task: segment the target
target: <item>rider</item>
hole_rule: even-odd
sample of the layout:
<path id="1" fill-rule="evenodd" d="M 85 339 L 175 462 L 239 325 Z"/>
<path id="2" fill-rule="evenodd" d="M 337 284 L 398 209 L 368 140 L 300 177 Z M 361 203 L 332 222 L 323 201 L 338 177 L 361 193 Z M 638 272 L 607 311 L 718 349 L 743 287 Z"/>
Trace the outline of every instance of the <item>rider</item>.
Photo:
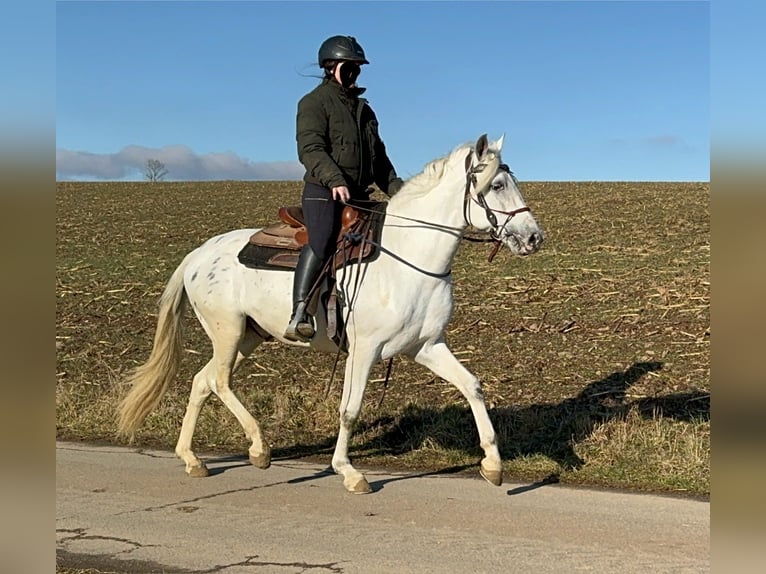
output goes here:
<path id="1" fill-rule="evenodd" d="M 296 136 L 299 160 L 305 168 L 302 207 L 309 240 L 300 253 L 294 277 L 292 315 L 284 336 L 288 340 L 307 341 L 315 334 L 312 319 L 306 312 L 308 294 L 325 262 L 335 252 L 335 242 L 341 226 L 341 216 L 344 204 L 350 200 L 366 200 L 369 196 L 368 186 L 374 183 L 390 197 L 404 184 L 397 175 L 378 132 L 378 121 L 367 101 L 359 96 L 366 90 L 356 84 L 362 65 L 369 63 L 360 44 L 351 36 L 336 35 L 325 40 L 319 48 L 318 63 L 324 74 L 321 83 L 300 100 L 297 107 Z"/>

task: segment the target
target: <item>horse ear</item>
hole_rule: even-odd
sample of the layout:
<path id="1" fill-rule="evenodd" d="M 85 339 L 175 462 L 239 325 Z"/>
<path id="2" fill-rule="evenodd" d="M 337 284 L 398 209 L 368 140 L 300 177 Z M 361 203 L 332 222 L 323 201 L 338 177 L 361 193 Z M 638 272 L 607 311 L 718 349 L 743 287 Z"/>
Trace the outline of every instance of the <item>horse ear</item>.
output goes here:
<path id="1" fill-rule="evenodd" d="M 483 158 L 486 153 L 488 149 L 488 142 L 487 133 L 481 135 L 477 141 L 475 148 L 475 152 L 478 158 Z"/>
<path id="2" fill-rule="evenodd" d="M 498 152 L 502 150 L 503 145 L 505 136 L 505 134 L 502 134 L 500 138 L 498 139 L 496 143 L 496 147 Z"/>

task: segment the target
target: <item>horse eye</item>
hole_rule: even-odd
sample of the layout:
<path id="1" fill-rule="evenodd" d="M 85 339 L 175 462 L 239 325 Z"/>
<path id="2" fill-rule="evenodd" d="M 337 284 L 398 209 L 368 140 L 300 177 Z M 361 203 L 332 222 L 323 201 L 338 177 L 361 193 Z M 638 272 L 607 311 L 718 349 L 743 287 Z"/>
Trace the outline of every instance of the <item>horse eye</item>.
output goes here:
<path id="1" fill-rule="evenodd" d="M 498 182 L 491 185 L 493 191 L 499 191 L 503 189 L 504 185 L 502 182 Z"/>

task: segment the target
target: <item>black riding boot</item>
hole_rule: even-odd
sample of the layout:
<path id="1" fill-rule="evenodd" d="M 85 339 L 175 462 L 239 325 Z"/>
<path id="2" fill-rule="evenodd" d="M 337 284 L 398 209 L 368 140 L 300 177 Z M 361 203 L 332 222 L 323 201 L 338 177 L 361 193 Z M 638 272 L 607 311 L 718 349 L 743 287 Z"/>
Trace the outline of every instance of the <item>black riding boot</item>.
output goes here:
<path id="1" fill-rule="evenodd" d="M 293 309 L 290 322 L 285 332 L 284 337 L 289 340 L 306 342 L 314 336 L 314 329 L 312 318 L 306 314 L 307 298 L 310 290 L 316 280 L 323 265 L 324 261 L 316 255 L 309 245 L 305 245 L 300 254 L 295 271 L 293 287 Z"/>

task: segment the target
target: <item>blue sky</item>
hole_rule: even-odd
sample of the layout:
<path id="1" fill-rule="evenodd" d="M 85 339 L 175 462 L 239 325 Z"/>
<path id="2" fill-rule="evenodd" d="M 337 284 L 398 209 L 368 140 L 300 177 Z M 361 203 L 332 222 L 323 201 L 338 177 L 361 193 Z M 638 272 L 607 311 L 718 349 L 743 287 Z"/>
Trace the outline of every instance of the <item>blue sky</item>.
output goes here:
<path id="1" fill-rule="evenodd" d="M 317 84 L 316 51 L 327 35 L 356 35 L 370 60 L 359 80 L 380 120 L 382 135 L 397 171 L 405 178 L 418 173 L 425 163 L 486 132 L 493 138 L 506 134 L 504 157 L 521 180 L 590 180 L 709 181 L 710 149 L 710 4 L 695 1 L 431 2 L 64 2 L 56 3 L 56 179 L 108 180 L 140 179 L 147 158 L 158 158 L 168 167 L 168 180 L 299 179 L 302 174 L 295 148 L 295 109 L 298 99 Z"/>

